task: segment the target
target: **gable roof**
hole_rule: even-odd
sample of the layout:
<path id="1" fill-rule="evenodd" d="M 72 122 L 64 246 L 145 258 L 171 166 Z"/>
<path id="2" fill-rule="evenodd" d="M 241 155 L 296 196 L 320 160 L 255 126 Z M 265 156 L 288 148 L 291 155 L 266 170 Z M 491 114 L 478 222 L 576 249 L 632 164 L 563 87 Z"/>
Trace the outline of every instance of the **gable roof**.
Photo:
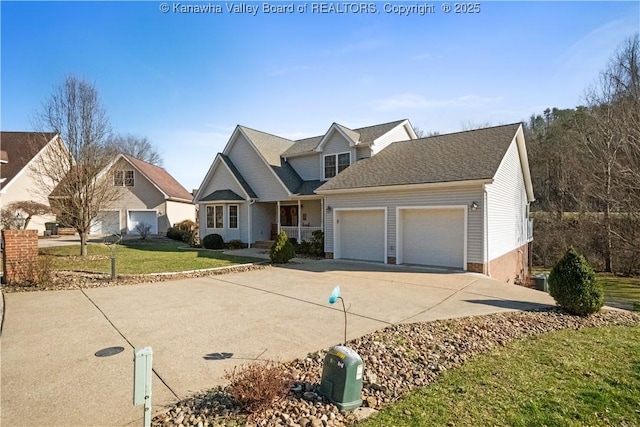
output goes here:
<path id="1" fill-rule="evenodd" d="M 269 164 L 276 167 L 280 166 L 280 155 L 295 143 L 288 139 L 253 129 L 243 126 L 239 126 L 239 127 Z"/>
<path id="2" fill-rule="evenodd" d="M 406 119 L 360 128 L 352 130 L 335 122 L 327 133 L 329 133 L 334 127 L 338 127 L 355 142 L 362 144 L 371 144 L 378 138 L 397 126 L 406 121 Z M 298 155 L 310 154 L 314 153 L 327 134 L 298 140 L 280 155 L 284 157 L 292 157 Z"/>
<path id="3" fill-rule="evenodd" d="M 521 125 L 521 123 L 455 133 L 393 143 L 376 155 L 357 162 L 321 186 L 318 191 L 349 189 L 371 187 L 478 180 L 488 180 L 493 178 L 508 148 L 514 139 Z"/>
<path id="4" fill-rule="evenodd" d="M 5 154 L 7 162 L 0 167 L 0 188 L 5 188 L 46 145 L 53 140 L 57 134 L 52 132 L 3 132 L 0 132 L 0 147 Z"/>
<path id="5" fill-rule="evenodd" d="M 155 186 L 164 194 L 167 199 L 171 199 L 192 202 L 192 195 L 176 180 L 164 169 L 158 166 L 153 165 L 128 155 L 121 154 L 120 156 L 130 163 L 132 165 Z"/>
<path id="6" fill-rule="evenodd" d="M 228 156 L 223 154 L 219 153 L 220 158 L 225 164 L 236 179 L 240 185 L 250 198 L 256 199 L 257 197 L 256 193 L 253 190 L 248 183 L 240 173 L 231 160 Z"/>
<path id="7" fill-rule="evenodd" d="M 280 155 L 295 143 L 285 138 L 242 126 L 237 128 L 241 130 L 262 156 L 280 181 L 290 193 L 294 193 L 295 189 L 301 185 L 302 180 L 298 174 Z"/>

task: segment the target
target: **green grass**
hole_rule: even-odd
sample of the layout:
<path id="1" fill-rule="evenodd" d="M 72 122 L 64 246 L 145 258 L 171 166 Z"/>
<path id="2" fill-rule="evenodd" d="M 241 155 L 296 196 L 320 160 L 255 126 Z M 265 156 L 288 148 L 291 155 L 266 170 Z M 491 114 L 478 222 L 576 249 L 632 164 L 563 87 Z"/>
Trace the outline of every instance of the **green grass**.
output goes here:
<path id="1" fill-rule="evenodd" d="M 606 273 L 596 273 L 596 277 L 602 283 L 605 298 L 605 302 L 624 302 L 632 304 L 635 311 L 640 311 L 640 277 L 624 277 Z M 543 273 L 548 274 L 550 270 L 546 269 L 534 269 L 532 271 L 532 275 Z"/>
<path id="2" fill-rule="evenodd" d="M 608 300 L 616 302 L 620 301 L 633 303 L 635 311 L 640 311 L 640 277 L 621 277 L 608 274 L 596 274 L 602 284 L 605 296 L 605 301 Z"/>
<path id="3" fill-rule="evenodd" d="M 362 424 L 366 427 L 389 426 L 583 426 L 640 426 L 640 327 L 603 327 L 578 330 L 565 330 L 515 342 L 490 353 L 474 357 L 460 368 L 446 372 L 437 382 L 413 393 L 403 400 L 386 408 Z"/>
<path id="4" fill-rule="evenodd" d="M 141 274 L 167 272 L 175 272 L 227 266 L 258 261 L 254 258 L 225 255 L 221 251 L 180 249 L 187 247 L 184 243 L 169 241 L 146 241 L 135 240 L 124 242 L 116 247 L 117 270 L 118 274 Z M 103 244 L 95 243 L 88 246 L 88 257 L 84 259 L 78 256 L 79 252 L 79 245 L 44 248 L 40 249 L 40 254 L 51 256 L 53 269 L 84 271 L 106 273 L 110 272 L 110 265 L 111 249 Z"/>

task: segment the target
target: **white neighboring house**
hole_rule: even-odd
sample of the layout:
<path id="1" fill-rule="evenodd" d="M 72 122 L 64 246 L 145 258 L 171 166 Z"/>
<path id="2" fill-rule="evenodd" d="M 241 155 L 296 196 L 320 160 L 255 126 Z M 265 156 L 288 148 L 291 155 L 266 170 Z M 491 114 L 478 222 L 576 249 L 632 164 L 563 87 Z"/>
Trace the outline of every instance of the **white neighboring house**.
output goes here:
<path id="1" fill-rule="evenodd" d="M 187 219 L 195 221 L 195 206 L 192 201 L 192 195 L 164 169 L 127 155 L 121 154 L 104 170 L 109 174 L 114 186 L 122 187 L 124 191 L 117 201 L 113 202 L 108 209 L 100 211 L 91 228 L 91 234 L 98 234 L 102 235 L 115 233 L 130 234 L 140 234 L 136 227 L 140 224 L 145 224 L 150 227 L 149 234 L 165 234 L 168 228 L 176 223 Z"/>
<path id="2" fill-rule="evenodd" d="M 48 194 L 43 190 L 38 188 L 38 184 L 33 176 L 40 160 L 56 144 L 64 145 L 58 134 L 54 133 L 30 132 L 11 132 L 1 131 L 0 136 L 0 149 L 2 153 L 0 163 L 0 206 L 5 207 L 13 202 L 24 201 L 35 201 L 49 206 Z M 45 231 L 45 222 L 56 220 L 53 215 L 33 216 L 26 229 L 34 229 L 41 233 Z"/>
<path id="3" fill-rule="evenodd" d="M 534 200 L 523 130 L 520 123 L 418 139 L 408 119 L 355 129 L 334 123 L 324 135 L 295 141 L 240 126 L 235 129 L 223 152 L 216 156 L 194 198 L 199 207 L 200 235 L 219 233 L 225 240 L 238 239 L 250 245 L 260 241 L 269 241 L 281 230 L 297 240 L 308 240 L 313 230 L 324 230 L 326 257 L 425 266 L 482 273 L 511 284 L 527 277 L 528 243 L 533 239 L 528 205 Z"/>

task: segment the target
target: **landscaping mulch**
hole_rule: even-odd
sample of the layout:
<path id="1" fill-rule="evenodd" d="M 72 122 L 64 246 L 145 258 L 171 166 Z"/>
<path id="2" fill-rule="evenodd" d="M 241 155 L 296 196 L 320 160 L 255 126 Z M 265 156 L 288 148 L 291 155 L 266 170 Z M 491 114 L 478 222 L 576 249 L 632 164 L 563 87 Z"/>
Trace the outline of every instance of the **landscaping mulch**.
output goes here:
<path id="1" fill-rule="evenodd" d="M 319 385 L 326 349 L 283 365 L 292 374 L 296 382 L 286 398 L 273 403 L 269 409 L 253 414 L 245 414 L 236 406 L 224 387 L 218 387 L 195 395 L 176 404 L 153 420 L 154 426 L 219 426 L 226 425 L 312 427 L 341 426 L 352 424 L 364 413 L 370 413 L 400 399 L 410 391 L 434 382 L 442 372 L 460 366 L 472 356 L 489 351 L 517 339 L 531 337 L 556 330 L 618 325 L 640 325 L 640 313 L 621 311 L 605 311 L 586 317 L 572 316 L 558 309 L 528 312 L 515 312 L 424 323 L 395 325 L 346 343 L 362 357 L 364 364 L 362 399 L 364 408 L 350 413 L 340 411 L 319 394 Z"/>

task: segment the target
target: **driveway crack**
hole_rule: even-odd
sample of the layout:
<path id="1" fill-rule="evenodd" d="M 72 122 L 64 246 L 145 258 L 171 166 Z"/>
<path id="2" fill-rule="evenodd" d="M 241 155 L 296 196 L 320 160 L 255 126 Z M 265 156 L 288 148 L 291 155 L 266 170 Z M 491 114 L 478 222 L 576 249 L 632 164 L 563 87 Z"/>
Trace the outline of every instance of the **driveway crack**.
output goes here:
<path id="1" fill-rule="evenodd" d="M 80 290 L 87 299 L 103 316 L 107 321 L 114 329 L 129 345 L 133 350 L 135 347 L 131 342 L 118 328 L 98 305 L 85 293 L 84 289 L 81 288 Z M 156 369 L 152 367 L 152 371 L 156 376 L 174 396 L 178 401 L 181 400 L 177 394 L 169 385 L 159 374 Z"/>
<path id="2" fill-rule="evenodd" d="M 441 301 L 431 306 L 424 310 L 409 317 L 398 322 L 398 324 L 407 322 L 411 319 L 421 315 L 441 305 L 449 300 L 466 289 L 473 284 L 479 280 L 475 279 L 463 287 L 457 290 L 447 297 Z"/>

